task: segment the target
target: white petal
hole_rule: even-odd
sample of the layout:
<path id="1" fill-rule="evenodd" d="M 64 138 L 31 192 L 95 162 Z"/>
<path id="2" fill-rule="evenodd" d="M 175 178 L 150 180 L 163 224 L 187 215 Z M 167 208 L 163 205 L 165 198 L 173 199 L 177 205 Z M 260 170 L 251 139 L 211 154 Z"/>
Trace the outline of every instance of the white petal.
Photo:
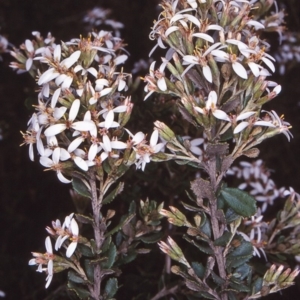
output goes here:
<path id="1" fill-rule="evenodd" d="M 275 94 L 278 95 L 280 93 L 282 88 L 281 85 L 277 85 L 273 90 L 273 92 L 277 93 Z"/>
<path id="2" fill-rule="evenodd" d="M 244 79 L 247 79 L 248 77 L 246 69 L 243 66 L 243 65 L 238 62 L 234 62 L 232 65 L 233 69 L 238 76 Z"/>
<path id="3" fill-rule="evenodd" d="M 88 171 L 88 167 L 87 163 L 81 158 L 82 157 L 76 156 L 74 159 L 75 164 L 81 169 L 84 171 Z"/>
<path id="4" fill-rule="evenodd" d="M 47 253 L 52 254 L 53 252 L 51 240 L 49 236 L 47 236 L 47 238 L 45 240 L 45 245 Z"/>
<path id="5" fill-rule="evenodd" d="M 113 110 L 110 110 L 107 114 L 105 120 L 105 124 L 104 122 L 105 126 L 103 126 L 107 129 L 111 128 L 111 126 L 113 122 L 114 118 L 114 114 Z"/>
<path id="6" fill-rule="evenodd" d="M 52 159 L 54 164 L 58 164 L 60 159 L 60 152 L 61 152 L 60 148 L 56 147 L 58 148 L 55 148 L 52 154 Z"/>
<path id="7" fill-rule="evenodd" d="M 179 28 L 178 26 L 172 26 L 168 28 L 165 32 L 165 36 L 168 37 L 168 35 L 169 35 L 173 32 L 180 29 Z"/>
<path id="8" fill-rule="evenodd" d="M 135 134 L 132 140 L 132 141 L 134 144 L 138 144 L 145 139 L 145 134 L 143 132 L 139 132 Z"/>
<path id="9" fill-rule="evenodd" d="M 61 119 L 63 115 L 64 115 L 67 110 L 67 108 L 62 106 L 63 107 L 58 107 L 60 108 L 56 107 L 54 108 L 53 117 L 57 120 Z"/>
<path id="10" fill-rule="evenodd" d="M 58 74 L 54 68 L 51 68 L 49 69 L 41 75 L 38 81 L 38 85 L 41 85 L 46 83 L 54 79 L 58 76 L 59 76 L 59 72 Z"/>
<path id="11" fill-rule="evenodd" d="M 118 87 L 118 91 L 122 91 L 126 86 L 126 82 L 122 79 L 120 79 L 119 82 Z"/>
<path id="12" fill-rule="evenodd" d="M 87 71 L 91 74 L 96 78 L 97 78 L 98 73 L 96 69 L 92 67 L 88 68 Z"/>
<path id="13" fill-rule="evenodd" d="M 212 75 L 210 67 L 207 65 L 205 66 L 203 66 L 202 71 L 203 69 L 203 74 L 207 81 L 210 81 L 208 82 L 212 83 Z"/>
<path id="14" fill-rule="evenodd" d="M 54 109 L 57 103 L 57 101 L 60 95 L 61 90 L 59 87 L 58 90 L 57 88 L 53 94 L 52 98 L 51 99 L 51 108 L 52 108 Z"/>
<path id="15" fill-rule="evenodd" d="M 124 54 L 120 55 L 116 58 L 114 60 L 115 64 L 118 65 L 123 63 L 127 60 L 128 56 Z"/>
<path id="16" fill-rule="evenodd" d="M 26 66 L 25 67 L 28 72 L 30 70 L 33 63 L 33 59 L 32 58 L 28 58 L 26 61 Z"/>
<path id="17" fill-rule="evenodd" d="M 79 232 L 79 228 L 77 223 L 75 219 L 73 218 L 72 218 L 70 226 L 71 231 L 74 236 L 78 236 Z"/>
<path id="18" fill-rule="evenodd" d="M 271 123 L 272 122 L 264 121 L 256 121 L 254 124 L 254 125 L 271 127 L 275 128 L 276 126 Z"/>
<path id="19" fill-rule="evenodd" d="M 93 122 L 89 121 L 77 121 L 79 122 L 74 122 L 71 126 L 74 130 L 83 131 L 89 131 L 94 129 L 95 128 L 95 124 Z"/>
<path id="20" fill-rule="evenodd" d="M 31 53 L 34 52 L 34 48 L 32 43 L 33 42 L 27 39 L 25 42 L 25 46 L 27 51 Z"/>
<path id="21" fill-rule="evenodd" d="M 61 161 L 65 161 L 69 159 L 71 156 L 69 152 L 65 149 L 63 148 L 59 148 L 61 149 L 60 154 L 60 159 Z"/>
<path id="22" fill-rule="evenodd" d="M 212 24 L 210 26 L 209 24 L 206 28 L 206 31 L 211 30 L 220 30 L 218 31 L 223 30 L 223 27 L 219 26 L 221 25 Z"/>
<path id="23" fill-rule="evenodd" d="M 88 159 L 89 161 L 93 161 L 96 156 L 98 149 L 98 145 L 96 144 L 92 144 L 90 147 L 88 154 Z"/>
<path id="24" fill-rule="evenodd" d="M 196 37 L 197 37 L 205 40 L 209 42 L 214 43 L 214 39 L 209 35 L 204 33 L 196 33 L 191 36 Z"/>
<path id="25" fill-rule="evenodd" d="M 101 138 L 103 139 L 103 143 L 104 147 L 103 147 L 106 151 L 107 152 L 111 152 L 112 150 L 111 146 L 110 142 L 111 144 L 109 137 L 106 135 L 105 135 Z"/>
<path id="26" fill-rule="evenodd" d="M 127 106 L 125 105 L 121 105 L 113 109 L 114 112 L 119 113 L 125 112 L 127 110 Z"/>
<path id="27" fill-rule="evenodd" d="M 158 130 L 154 130 L 151 136 L 150 141 L 149 143 L 151 147 L 154 147 L 157 143 L 159 135 Z"/>
<path id="28" fill-rule="evenodd" d="M 58 171 L 57 174 L 58 179 L 63 183 L 67 183 L 66 184 L 71 182 L 71 180 L 66 179 L 60 171 Z"/>
<path id="29" fill-rule="evenodd" d="M 275 72 L 275 67 L 272 61 L 267 58 L 263 57 L 260 59 L 270 68 L 272 72 Z"/>
<path id="30" fill-rule="evenodd" d="M 199 19 L 193 16 L 188 14 L 184 14 L 184 17 L 194 24 L 198 27 L 202 26 L 201 25 Z"/>
<path id="31" fill-rule="evenodd" d="M 228 121 L 230 122 L 230 118 L 229 117 L 224 111 L 220 110 L 216 109 L 218 110 L 216 110 L 212 112 L 215 118 L 223 120 Z"/>
<path id="32" fill-rule="evenodd" d="M 239 133 L 240 132 L 244 129 L 249 125 L 249 122 L 244 121 L 242 122 L 238 125 L 236 126 L 233 132 L 235 134 Z"/>
<path id="33" fill-rule="evenodd" d="M 69 121 L 74 121 L 77 116 L 80 106 L 80 101 L 79 99 L 75 99 L 72 104 L 71 109 L 70 107 L 69 117 Z"/>
<path id="34" fill-rule="evenodd" d="M 68 69 L 77 61 L 78 61 L 79 58 L 81 54 L 81 51 L 77 50 L 79 51 L 76 51 L 70 55 L 71 56 L 63 60 L 60 64 L 62 66 Z"/>
<path id="35" fill-rule="evenodd" d="M 73 242 L 68 246 L 66 254 L 67 257 L 71 257 L 73 254 L 77 246 L 77 242 Z"/>
<path id="36" fill-rule="evenodd" d="M 85 139 L 81 136 L 79 137 L 78 137 L 71 142 L 68 147 L 68 152 L 72 153 L 70 152 L 72 152 L 79 147 L 79 146 L 84 140 Z"/>
<path id="37" fill-rule="evenodd" d="M 29 147 L 29 156 L 31 161 L 34 161 L 34 157 L 33 144 L 30 144 Z"/>
<path id="38" fill-rule="evenodd" d="M 167 89 L 167 87 L 166 82 L 164 77 L 163 77 L 159 79 L 158 78 L 157 85 L 161 91 L 166 91 Z"/>
<path id="39" fill-rule="evenodd" d="M 52 280 L 53 276 L 54 275 L 48 275 L 46 279 L 47 282 L 46 283 L 45 288 L 47 289 L 49 286 Z"/>
<path id="40" fill-rule="evenodd" d="M 112 149 L 125 149 L 127 148 L 127 144 L 123 142 L 119 141 L 111 141 L 110 144 Z"/>
<path id="41" fill-rule="evenodd" d="M 54 125 L 53 125 L 47 128 L 44 133 L 46 137 L 47 136 L 53 136 L 58 134 L 62 132 L 66 129 L 66 124 L 56 124 Z"/>
<path id="42" fill-rule="evenodd" d="M 53 56 L 54 60 L 58 61 L 59 62 L 61 58 L 61 47 L 58 43 L 58 45 L 56 45 L 54 49 Z"/>
<path id="43" fill-rule="evenodd" d="M 246 112 L 239 115 L 236 119 L 236 121 L 238 121 L 246 119 L 251 116 L 255 114 L 255 112 L 253 112 L 249 111 L 251 112 Z"/>
<path id="44" fill-rule="evenodd" d="M 185 55 L 187 56 L 183 56 L 183 61 L 187 62 L 191 64 L 199 64 L 198 59 L 198 58 L 192 55 Z"/>
<path id="45" fill-rule="evenodd" d="M 108 94 L 112 91 L 112 88 L 106 88 L 102 90 L 101 89 L 100 96 L 100 97 L 104 96 Z"/>
<path id="46" fill-rule="evenodd" d="M 259 66 L 259 65 L 253 62 L 248 62 L 248 65 L 252 72 L 255 77 L 258 77 L 260 73 Z"/>
<path id="47" fill-rule="evenodd" d="M 47 157 L 42 156 L 39 161 L 41 164 L 42 165 L 45 167 L 49 168 L 53 166 L 53 161 Z"/>

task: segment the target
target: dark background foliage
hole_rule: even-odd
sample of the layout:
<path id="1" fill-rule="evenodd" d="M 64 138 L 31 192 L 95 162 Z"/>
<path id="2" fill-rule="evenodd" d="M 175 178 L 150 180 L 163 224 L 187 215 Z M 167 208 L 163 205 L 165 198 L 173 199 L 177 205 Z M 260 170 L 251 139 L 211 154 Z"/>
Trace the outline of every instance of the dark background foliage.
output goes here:
<path id="1" fill-rule="evenodd" d="M 26 130 L 26 124 L 32 112 L 25 105 L 25 99 L 36 99 L 34 92 L 35 82 L 28 74 L 16 75 L 8 66 L 11 59 L 8 54 L 4 54 L 0 67 L 0 127 L 1 131 L 0 148 L 0 289 L 7 293 L 7 299 L 43 299 L 61 287 L 56 283 L 66 277 L 66 273 L 58 274 L 48 291 L 44 291 L 44 277 L 27 266 L 32 251 L 44 252 L 45 227 L 57 218 L 61 219 L 75 209 L 69 194 L 70 186 L 61 184 L 53 172 L 44 172 L 38 162 L 33 163 L 29 160 L 27 147 L 18 147 L 22 140 L 19 130 Z M 11 43 L 18 46 L 31 36 L 31 31 L 38 30 L 45 36 L 50 30 L 56 38 L 56 42 L 87 34 L 81 21 L 86 11 L 96 6 L 112 9 L 112 18 L 125 24 L 122 34 L 131 55 L 124 70 L 130 72 L 134 62 L 142 58 L 147 59 L 149 51 L 153 46 L 153 42 L 149 41 L 148 36 L 153 20 L 157 18 L 159 0 L 86 0 L 82 1 L 76 0 L 51 1 L 41 0 L 0 0 L 0 34 L 6 36 Z M 273 178 L 278 186 L 292 186 L 300 193 L 300 121 L 300 66 L 296 65 L 283 76 L 275 75 L 273 80 L 283 85 L 283 92 L 266 109 L 271 108 L 284 115 L 293 126 L 294 138 L 289 144 L 283 135 L 267 141 L 260 146 L 262 158 L 268 167 L 274 170 Z M 129 201 L 143 199 L 147 196 L 160 202 L 164 201 L 168 194 L 168 199 L 176 186 L 180 186 L 180 182 L 171 182 L 164 190 L 161 180 L 169 177 L 169 172 L 153 165 L 144 174 L 133 169 L 127 177 L 132 181 L 127 182 L 127 189 L 123 197 L 128 203 L 122 203 L 121 197 L 116 204 L 120 209 L 126 211 Z M 163 264 L 163 258 L 157 254 L 152 256 L 153 262 L 151 269 L 139 260 L 134 264 L 139 266 L 148 283 L 148 289 L 157 289 L 156 280 Z M 298 0 L 283 0 L 279 3 L 284 5 L 289 16 L 285 19 L 290 30 L 300 32 L 300 6 Z M 138 113 L 145 113 L 145 120 L 149 121 L 148 125 L 143 125 L 146 130 L 152 130 L 154 116 L 148 109 L 156 108 L 150 103 L 143 103 L 142 97 L 134 96 Z M 132 287 L 120 293 L 118 299 L 129 299 L 143 286 L 133 274 L 125 279 Z M 300 299 L 300 291 L 297 287 L 281 294 L 282 299 L 294 298 Z M 277 35 L 270 36 L 275 45 L 271 50 L 276 51 L 278 40 Z M 147 177 L 149 171 L 156 171 L 156 177 Z M 126 267 L 125 272 L 130 272 L 136 266 L 130 265 Z M 274 295 L 268 299 L 275 299 Z"/>

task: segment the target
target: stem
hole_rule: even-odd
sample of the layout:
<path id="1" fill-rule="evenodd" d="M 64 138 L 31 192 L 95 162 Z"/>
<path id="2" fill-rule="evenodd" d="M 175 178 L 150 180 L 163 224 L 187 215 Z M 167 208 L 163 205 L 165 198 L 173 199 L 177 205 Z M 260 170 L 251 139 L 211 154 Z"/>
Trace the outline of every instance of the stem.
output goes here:
<path id="1" fill-rule="evenodd" d="M 98 199 L 96 184 L 96 177 L 94 173 L 90 171 L 90 178 L 89 182 L 91 187 L 92 202 L 93 218 L 94 219 L 93 226 L 96 248 L 97 257 L 98 257 L 101 249 L 102 244 L 104 240 L 104 233 L 101 229 L 100 216 L 100 211 L 102 206 L 103 194 L 101 187 L 102 187 L 102 180 L 100 183 L 100 188 L 99 197 Z M 99 262 L 94 267 L 94 284 L 92 289 L 90 289 L 92 297 L 96 300 L 100 299 L 101 293 L 101 267 Z"/>
<path id="2" fill-rule="evenodd" d="M 209 173 L 211 185 L 213 192 L 213 198 L 209 199 L 210 208 L 210 212 L 212 228 L 213 232 L 214 240 L 218 239 L 219 237 L 223 235 L 224 228 L 219 227 L 219 222 L 217 216 L 217 209 L 218 211 L 217 204 L 216 191 L 217 191 L 219 183 L 220 183 L 220 176 L 217 181 L 216 174 L 216 157 L 210 159 L 209 164 Z M 223 248 L 219 246 L 215 246 L 214 251 L 218 267 L 220 277 L 226 281 L 227 277 L 225 266 L 225 258 L 223 255 Z M 227 300 L 228 298 L 226 293 L 225 293 L 221 295 L 221 299 L 223 300 Z"/>

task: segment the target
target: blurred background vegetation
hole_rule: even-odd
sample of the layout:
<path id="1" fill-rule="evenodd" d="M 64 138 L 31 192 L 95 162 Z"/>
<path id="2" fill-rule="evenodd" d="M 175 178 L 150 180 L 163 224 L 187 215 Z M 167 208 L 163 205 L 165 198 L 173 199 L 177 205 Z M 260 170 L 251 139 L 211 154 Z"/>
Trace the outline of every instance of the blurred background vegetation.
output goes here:
<path id="1" fill-rule="evenodd" d="M 27 147 L 18 147 L 22 142 L 20 130 L 25 131 L 27 122 L 33 110 L 27 103 L 36 102 L 35 82 L 27 73 L 19 75 L 9 68 L 10 54 L 2 54 L 3 60 L 0 64 L 0 289 L 7 293 L 6 299 L 66 299 L 60 292 L 60 284 L 67 273 L 57 274 L 48 291 L 44 289 L 44 277 L 28 266 L 28 261 L 31 257 L 31 251 L 44 251 L 45 227 L 57 218 L 62 219 L 75 210 L 69 192 L 70 186 L 61 184 L 53 172 L 44 172 L 38 162 L 33 163 L 29 160 Z M 45 37 L 50 30 L 56 41 L 67 41 L 80 35 L 86 36 L 87 32 L 82 20 L 87 11 L 97 6 L 111 9 L 110 18 L 123 23 L 125 27 L 121 31 L 130 56 L 124 67 L 124 72 L 131 72 L 134 63 L 141 59 L 148 60 L 148 53 L 154 45 L 148 38 L 151 27 L 159 12 L 159 0 L 71 0 L 38 0 L 0 0 L 0 33 L 17 47 L 27 39 L 32 39 L 31 32 L 37 30 Z M 262 144 L 260 157 L 265 161 L 267 167 L 274 170 L 273 178 L 278 186 L 294 187 L 295 191 L 300 192 L 300 64 L 287 68 L 285 75 L 276 74 L 271 78 L 283 86 L 282 94 L 265 107 L 285 115 L 285 119 L 293 125 L 292 133 L 294 137 L 289 144 L 282 134 Z M 164 201 L 170 204 L 182 190 L 188 186 L 189 182 L 184 169 L 175 169 L 173 163 L 166 168 L 152 164 L 146 168 L 146 173 L 136 172 L 134 168 L 128 173 L 125 191 L 115 203 L 119 212 L 127 211 L 130 201 L 149 198 L 160 202 Z M 124 280 L 131 285 L 126 291 L 121 288 L 117 299 L 132 299 L 144 289 L 155 291 L 164 261 L 163 257 L 156 249 L 150 258 L 154 260 L 150 270 L 140 259 L 127 267 L 123 272 L 129 274 Z M 161 110 L 155 105 L 155 101 L 143 102 L 142 88 L 133 97 L 136 111 L 132 127 L 135 132 L 142 129 L 147 132 L 152 131 L 154 119 L 163 117 L 170 118 L 172 114 L 166 107 Z M 286 19 L 288 30 L 300 33 L 300 0 L 281 0 L 277 3 L 285 9 L 288 15 Z M 292 289 L 284 291 L 282 295 L 269 297 L 269 299 L 300 299 L 300 289 L 299 284 Z M 278 51 L 278 35 L 267 36 L 273 42 L 272 53 Z M 160 54 L 158 50 L 155 59 L 159 60 Z M 172 174 L 174 181 L 170 180 Z"/>

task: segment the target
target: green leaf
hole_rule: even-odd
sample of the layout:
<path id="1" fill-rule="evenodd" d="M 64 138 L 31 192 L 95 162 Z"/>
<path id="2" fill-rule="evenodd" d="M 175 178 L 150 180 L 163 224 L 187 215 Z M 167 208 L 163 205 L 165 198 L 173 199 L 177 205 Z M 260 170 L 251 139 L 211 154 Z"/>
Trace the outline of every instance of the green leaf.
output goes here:
<path id="1" fill-rule="evenodd" d="M 227 255 L 226 262 L 226 266 L 230 268 L 236 268 L 240 266 L 252 258 L 253 254 L 253 248 L 251 243 L 246 241 L 242 240 L 241 245 L 232 251 Z"/>
<path id="2" fill-rule="evenodd" d="M 205 271 L 205 267 L 200 263 L 196 262 L 192 262 L 191 265 L 194 271 L 199 278 L 202 279 L 204 278 Z"/>
<path id="3" fill-rule="evenodd" d="M 145 236 L 141 236 L 140 239 L 141 241 L 147 244 L 155 243 L 161 240 L 161 239 L 164 234 L 163 232 L 157 232 L 159 233 L 155 233 L 150 235 Z"/>
<path id="4" fill-rule="evenodd" d="M 111 236 L 110 236 L 106 238 L 101 248 L 103 253 L 107 252 L 110 246 L 112 240 Z"/>
<path id="5" fill-rule="evenodd" d="M 68 292 L 71 293 L 75 294 L 79 299 L 84 300 L 90 299 L 90 292 L 87 290 L 83 288 L 78 286 L 74 283 L 70 281 L 69 280 L 67 285 L 68 289 Z"/>
<path id="6" fill-rule="evenodd" d="M 110 278 L 107 282 L 105 287 L 106 299 L 112 298 L 116 293 L 118 289 L 118 282 L 116 278 Z"/>
<path id="7" fill-rule="evenodd" d="M 120 182 L 115 189 L 106 196 L 103 201 L 102 204 L 106 204 L 110 203 L 114 200 L 116 196 L 122 192 L 124 187 L 124 183 L 122 182 Z"/>
<path id="8" fill-rule="evenodd" d="M 224 279 L 223 279 L 212 271 L 211 274 L 213 281 L 219 286 L 220 286 L 224 285 L 225 281 Z"/>
<path id="9" fill-rule="evenodd" d="M 201 251 L 205 253 L 210 255 L 214 255 L 214 253 L 212 249 L 208 246 L 205 246 L 201 244 L 197 243 L 196 242 L 185 235 L 183 235 L 183 238 L 196 247 Z"/>
<path id="10" fill-rule="evenodd" d="M 80 214 L 76 214 L 76 221 L 77 219 L 80 223 L 85 224 L 93 224 L 93 218 L 91 218 L 91 217 Z"/>
<path id="11" fill-rule="evenodd" d="M 107 256 L 107 260 L 101 263 L 102 268 L 104 268 L 108 269 L 112 267 L 114 263 L 116 258 L 117 252 L 116 246 L 112 243 L 111 243 L 109 248 L 108 253 L 104 253 L 105 256 Z"/>
<path id="12" fill-rule="evenodd" d="M 242 281 L 243 280 L 249 275 L 252 270 L 250 266 L 248 264 L 244 264 L 240 266 L 234 271 L 235 274 L 239 274 L 241 276 L 239 277 Z"/>
<path id="13" fill-rule="evenodd" d="M 84 262 L 84 266 L 85 272 L 90 282 L 93 282 L 94 280 L 94 267 L 92 263 L 91 264 L 91 260 L 85 259 Z"/>
<path id="14" fill-rule="evenodd" d="M 82 196 L 89 198 L 91 198 L 91 195 L 90 190 L 87 185 L 88 184 L 86 181 L 86 184 L 80 179 L 76 177 L 74 177 L 72 181 L 72 185 L 75 191 Z"/>
<path id="15" fill-rule="evenodd" d="M 91 248 L 87 246 L 82 244 L 78 244 L 77 247 L 82 255 L 88 257 L 93 257 L 95 256 L 94 253 L 93 253 Z"/>
<path id="16" fill-rule="evenodd" d="M 259 277 L 252 283 L 251 287 L 252 295 L 257 293 L 261 291 L 263 283 L 263 278 Z"/>
<path id="17" fill-rule="evenodd" d="M 226 246 L 227 244 L 230 240 L 232 236 L 232 235 L 229 231 L 225 231 L 223 235 L 214 241 L 214 245 L 217 246 Z"/>
<path id="18" fill-rule="evenodd" d="M 105 238 L 106 237 L 110 236 L 117 232 L 125 225 L 131 221 L 135 216 L 135 214 L 132 214 L 130 215 L 125 218 L 114 228 L 110 231 L 105 234 Z"/>
<path id="19" fill-rule="evenodd" d="M 231 208 L 228 208 L 226 211 L 225 217 L 226 219 L 227 224 L 229 224 L 235 221 L 240 218 L 240 215 L 236 214 Z"/>
<path id="20" fill-rule="evenodd" d="M 86 283 L 86 281 L 74 271 L 72 270 L 71 269 L 68 273 L 68 280 L 74 282 L 74 283 L 78 283 L 83 284 L 81 283 Z"/>
<path id="21" fill-rule="evenodd" d="M 256 210 L 256 200 L 251 196 L 247 193 L 238 189 L 232 188 L 223 188 L 225 189 L 221 190 L 221 194 L 223 197 L 227 205 L 230 207 L 238 214 L 245 217 L 249 217 L 255 214 Z"/>
<path id="22" fill-rule="evenodd" d="M 248 287 L 241 283 L 242 282 L 237 283 L 230 281 L 229 282 L 229 286 L 235 290 L 235 291 L 240 292 L 250 292 L 250 291 L 249 287 Z"/>

